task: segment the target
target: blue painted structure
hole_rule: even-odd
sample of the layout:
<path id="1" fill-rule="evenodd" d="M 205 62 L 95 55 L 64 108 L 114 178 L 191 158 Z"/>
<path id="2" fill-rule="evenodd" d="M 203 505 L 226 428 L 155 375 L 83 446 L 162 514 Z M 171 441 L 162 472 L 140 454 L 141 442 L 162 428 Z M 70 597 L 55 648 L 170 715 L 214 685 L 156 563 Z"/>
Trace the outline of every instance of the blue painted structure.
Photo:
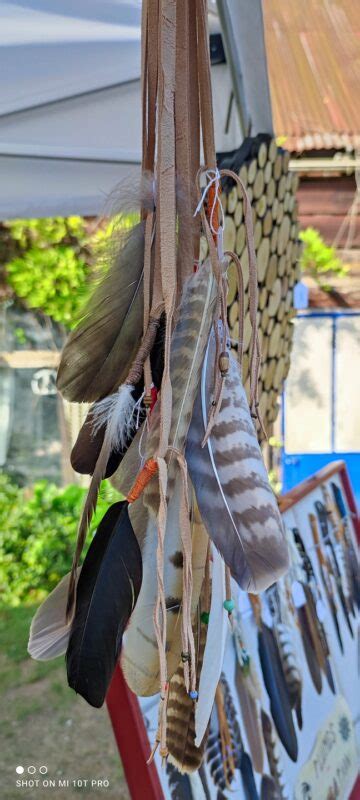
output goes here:
<path id="1" fill-rule="evenodd" d="M 329 412 L 331 419 L 331 446 L 327 452 L 306 452 L 305 446 L 303 452 L 296 453 L 287 451 L 287 445 L 288 433 L 286 429 L 286 406 L 287 400 L 286 385 L 282 400 L 282 437 L 283 445 L 281 461 L 282 469 L 282 484 L 284 492 L 288 491 L 300 482 L 335 459 L 341 459 L 346 462 L 358 506 L 360 507 L 360 441 L 354 440 L 355 450 L 350 452 L 345 452 L 336 448 L 336 431 L 335 426 L 337 403 L 337 363 L 338 359 L 337 346 L 337 336 L 339 320 L 345 318 L 360 317 L 360 312 L 339 310 L 323 312 L 312 310 L 298 313 L 297 318 L 311 320 L 321 318 L 331 320 L 332 329 L 331 360 L 331 395 Z M 351 393 L 351 385 L 349 380 L 349 405 L 354 415 L 359 414 L 360 398 Z M 354 365 L 354 371 L 360 372 L 360 346 Z M 296 359 L 291 366 L 290 374 L 296 374 Z M 306 442 L 306 434 L 304 430 L 304 442 Z"/>

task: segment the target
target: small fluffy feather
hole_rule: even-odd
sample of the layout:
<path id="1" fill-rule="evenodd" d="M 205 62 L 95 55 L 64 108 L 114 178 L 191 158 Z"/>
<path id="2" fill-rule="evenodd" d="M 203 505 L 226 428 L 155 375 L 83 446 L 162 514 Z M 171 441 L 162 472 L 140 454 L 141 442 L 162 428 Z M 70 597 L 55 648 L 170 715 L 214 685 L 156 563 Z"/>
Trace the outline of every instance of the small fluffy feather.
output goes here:
<path id="1" fill-rule="evenodd" d="M 136 423 L 134 415 L 136 402 L 133 396 L 133 391 L 134 387 L 130 385 L 124 384 L 113 394 L 104 398 L 93 406 L 91 416 L 93 427 L 93 433 L 95 436 L 99 429 L 106 425 L 109 436 L 110 446 L 112 450 L 123 450 L 126 446 L 130 434 L 134 428 Z"/>

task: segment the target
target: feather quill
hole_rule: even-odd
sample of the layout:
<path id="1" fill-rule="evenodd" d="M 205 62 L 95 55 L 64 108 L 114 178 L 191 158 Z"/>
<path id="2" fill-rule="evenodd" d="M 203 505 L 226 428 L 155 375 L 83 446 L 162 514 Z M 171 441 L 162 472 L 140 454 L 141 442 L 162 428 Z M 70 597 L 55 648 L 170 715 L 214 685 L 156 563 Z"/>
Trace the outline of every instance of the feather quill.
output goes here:
<path id="1" fill-rule="evenodd" d="M 264 590 L 285 572 L 289 565 L 288 549 L 284 529 L 275 498 L 269 483 L 241 379 L 237 363 L 230 353 L 230 370 L 224 384 L 221 406 L 215 423 L 205 446 L 201 446 L 207 425 L 210 402 L 215 353 L 214 337 L 212 334 L 204 361 L 200 390 L 197 396 L 187 442 L 186 455 L 189 471 L 202 517 L 209 535 L 230 569 L 233 577 L 244 590 L 254 593 Z"/>
<path id="2" fill-rule="evenodd" d="M 66 622 L 66 607 L 70 576 L 69 572 L 59 583 L 43 602 L 37 611 L 32 621 L 30 629 L 28 648 L 28 653 L 33 659 L 41 661 L 46 661 L 65 654 L 67 648 L 71 625 L 71 620 Z M 81 568 L 78 568 L 76 579 L 78 580 Z"/>
<path id="3" fill-rule="evenodd" d="M 120 244 L 113 262 L 102 280 L 97 286 L 79 325 L 70 335 L 63 351 L 57 378 L 57 386 L 64 398 L 71 402 L 94 402 L 112 393 L 125 380 L 130 366 L 136 355 L 142 335 L 144 237 L 144 223 L 142 222 L 121 237 Z"/>
<path id="4" fill-rule="evenodd" d="M 265 685 L 269 697 L 271 714 L 280 739 L 288 754 L 292 761 L 296 762 L 298 755 L 298 746 L 296 733 L 294 725 L 291 707 L 276 641 L 272 629 L 262 622 L 261 627 L 258 633 L 258 644 L 260 661 Z"/>
<path id="5" fill-rule="evenodd" d="M 68 681 L 70 686 L 92 706 L 99 707 L 103 704 L 106 694 L 120 651 L 123 633 L 136 603 L 142 580 L 142 562 L 140 549 L 130 523 L 126 501 L 112 505 L 107 511 L 98 528 L 84 561 L 77 587 L 76 606 L 66 656 Z"/>
<path id="6" fill-rule="evenodd" d="M 207 729 L 214 701 L 216 689 L 221 673 L 224 658 L 226 639 L 229 628 L 228 615 L 223 606 L 226 597 L 225 588 L 225 571 L 224 564 L 219 554 L 214 548 L 213 553 L 212 576 L 212 588 L 209 621 L 208 626 L 202 671 L 200 676 L 198 701 L 195 708 L 195 746 L 200 747 Z"/>

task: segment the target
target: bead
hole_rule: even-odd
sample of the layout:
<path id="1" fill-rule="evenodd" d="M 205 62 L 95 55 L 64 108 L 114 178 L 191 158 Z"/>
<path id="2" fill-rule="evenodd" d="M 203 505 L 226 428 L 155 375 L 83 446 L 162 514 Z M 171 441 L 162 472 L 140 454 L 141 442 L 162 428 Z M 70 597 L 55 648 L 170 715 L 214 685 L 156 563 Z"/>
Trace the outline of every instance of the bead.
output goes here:
<path id="1" fill-rule="evenodd" d="M 207 625 L 209 622 L 210 613 L 205 611 L 201 613 L 201 622 L 202 622 Z"/>
<path id="2" fill-rule="evenodd" d="M 181 660 L 184 664 L 185 663 L 190 661 L 190 653 L 181 652 Z"/>
<path id="3" fill-rule="evenodd" d="M 233 600 L 231 599 L 227 600 L 225 600 L 223 604 L 224 609 L 230 613 L 234 610 L 235 604 Z"/>
<path id="4" fill-rule="evenodd" d="M 198 698 L 198 692 L 193 690 L 192 689 L 189 693 L 189 697 L 193 700 L 197 700 Z"/>
<path id="5" fill-rule="evenodd" d="M 223 351 L 220 353 L 219 360 L 219 366 L 220 372 L 222 377 L 224 377 L 228 374 L 230 362 L 229 359 L 229 355 L 227 351 Z"/>

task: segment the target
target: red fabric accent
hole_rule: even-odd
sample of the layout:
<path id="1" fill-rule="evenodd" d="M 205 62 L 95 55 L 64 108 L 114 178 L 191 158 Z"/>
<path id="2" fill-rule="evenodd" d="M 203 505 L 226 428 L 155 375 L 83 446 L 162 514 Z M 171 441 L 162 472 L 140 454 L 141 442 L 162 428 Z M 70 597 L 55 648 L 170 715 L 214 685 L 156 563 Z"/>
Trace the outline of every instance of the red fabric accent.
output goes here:
<path id="1" fill-rule="evenodd" d="M 352 514 L 352 519 L 356 534 L 358 543 L 360 546 L 360 522 L 359 513 L 356 504 L 350 480 L 346 466 L 345 462 L 342 462 L 342 465 L 340 469 L 340 473 L 343 485 L 344 490 L 349 507 Z"/>
<path id="2" fill-rule="evenodd" d="M 360 800 L 360 776 L 359 776 L 349 797 L 348 800 Z"/>
<path id="3" fill-rule="evenodd" d="M 150 745 L 139 704 L 136 695 L 131 692 L 124 679 L 120 666 L 118 665 L 115 670 L 106 698 L 107 706 L 117 745 L 122 762 L 127 783 L 132 800 L 165 800 L 155 764 L 146 765 L 146 762 L 150 754 Z"/>
<path id="4" fill-rule="evenodd" d="M 150 409 L 150 414 L 153 409 L 156 403 L 158 394 L 158 389 L 154 386 L 152 386 L 150 392 L 151 390 L 151 397 L 152 399 Z"/>

